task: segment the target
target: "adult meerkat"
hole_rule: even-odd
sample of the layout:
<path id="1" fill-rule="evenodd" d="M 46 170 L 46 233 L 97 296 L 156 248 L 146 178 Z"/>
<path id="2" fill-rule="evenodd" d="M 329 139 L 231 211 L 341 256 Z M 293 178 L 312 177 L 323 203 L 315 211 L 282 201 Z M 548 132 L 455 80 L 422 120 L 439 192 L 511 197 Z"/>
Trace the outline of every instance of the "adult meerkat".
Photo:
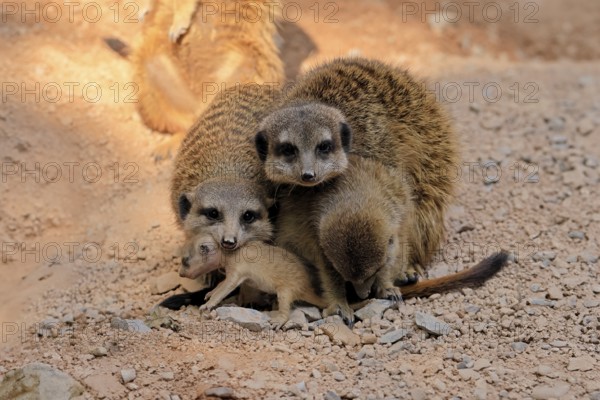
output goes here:
<path id="1" fill-rule="evenodd" d="M 268 209 L 272 203 L 272 189 L 264 174 L 261 164 L 253 147 L 252 140 L 260 118 L 271 107 L 277 93 L 273 87 L 264 85 L 246 85 L 224 91 L 211 104 L 202 116 L 188 132 L 176 157 L 171 186 L 171 203 L 179 224 L 183 229 L 187 239 L 199 234 L 208 234 L 223 248 L 233 250 L 243 246 L 250 241 L 271 240 L 272 225 L 268 217 Z"/>
<path id="2" fill-rule="evenodd" d="M 178 144 L 197 118 L 224 87 L 249 83 L 282 83 L 284 79 L 284 69 L 277 45 L 279 38 L 275 23 L 280 11 L 280 3 L 264 0 L 248 2 L 236 0 L 225 0 L 218 3 L 208 1 L 192 0 L 166 1 L 155 0 L 145 15 L 139 38 L 130 51 L 133 68 L 133 78 L 138 86 L 136 97 L 138 110 L 144 123 L 151 129 L 176 135 L 156 152 L 164 157 Z M 118 41 L 106 40 L 111 47 L 122 53 Z"/>
<path id="3" fill-rule="evenodd" d="M 454 184 L 452 176 L 458 161 L 455 137 L 447 117 L 431 94 L 405 71 L 374 60 L 349 58 L 335 60 L 318 67 L 309 72 L 287 92 L 278 108 L 265 118 L 255 139 L 258 153 L 265 165 L 265 171 L 269 179 L 276 183 L 295 186 L 292 197 L 306 189 L 297 186 L 309 187 L 321 185 L 344 173 L 348 167 L 348 153 L 374 159 L 398 175 L 398 179 L 405 181 L 414 205 L 411 218 L 407 219 L 408 262 L 400 270 L 403 278 L 416 279 L 417 272 L 428 264 L 444 236 L 444 213 L 452 197 Z"/>

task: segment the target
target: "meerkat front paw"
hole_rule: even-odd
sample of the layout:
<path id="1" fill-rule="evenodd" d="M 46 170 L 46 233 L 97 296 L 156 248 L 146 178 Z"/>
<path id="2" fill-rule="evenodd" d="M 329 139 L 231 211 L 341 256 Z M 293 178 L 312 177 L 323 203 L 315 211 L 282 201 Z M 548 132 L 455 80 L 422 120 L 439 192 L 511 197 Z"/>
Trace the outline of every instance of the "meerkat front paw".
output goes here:
<path id="1" fill-rule="evenodd" d="M 284 313 L 280 312 L 278 312 L 275 316 L 271 318 L 271 323 L 273 326 L 274 330 L 278 330 L 282 328 L 288 320 L 288 316 Z"/>
<path id="2" fill-rule="evenodd" d="M 333 303 L 324 310 L 323 313 L 324 317 L 335 315 L 339 315 L 347 326 L 352 327 L 354 323 L 354 313 L 351 307 L 347 303 L 345 304 L 337 303 Z"/>
<path id="3" fill-rule="evenodd" d="M 402 300 L 402 294 L 400 288 L 399 288 L 395 286 L 390 286 L 392 287 L 382 288 L 377 288 L 376 295 L 377 298 L 390 300 L 396 302 L 401 302 Z"/>

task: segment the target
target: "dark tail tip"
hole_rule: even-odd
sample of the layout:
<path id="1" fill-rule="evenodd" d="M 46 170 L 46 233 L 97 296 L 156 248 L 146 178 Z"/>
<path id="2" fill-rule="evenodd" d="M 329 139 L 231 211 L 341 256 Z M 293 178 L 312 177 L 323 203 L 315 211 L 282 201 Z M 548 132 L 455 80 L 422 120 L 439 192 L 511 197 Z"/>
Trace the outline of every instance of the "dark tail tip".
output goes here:
<path id="1" fill-rule="evenodd" d="M 111 37 L 107 37 L 109 38 L 103 38 L 103 41 L 114 51 L 121 56 L 125 58 L 129 57 L 131 50 L 129 46 L 124 42 L 117 38 Z"/>
<path id="2" fill-rule="evenodd" d="M 205 303 L 204 297 L 211 289 L 207 288 L 199 291 L 193 292 L 174 295 L 162 301 L 159 306 L 174 310 L 178 310 L 184 306 L 192 305 L 199 306 Z"/>
<path id="3" fill-rule="evenodd" d="M 504 251 L 496 253 L 485 259 L 479 264 L 481 283 L 485 282 L 496 274 L 506 265 L 509 258 L 509 254 Z"/>

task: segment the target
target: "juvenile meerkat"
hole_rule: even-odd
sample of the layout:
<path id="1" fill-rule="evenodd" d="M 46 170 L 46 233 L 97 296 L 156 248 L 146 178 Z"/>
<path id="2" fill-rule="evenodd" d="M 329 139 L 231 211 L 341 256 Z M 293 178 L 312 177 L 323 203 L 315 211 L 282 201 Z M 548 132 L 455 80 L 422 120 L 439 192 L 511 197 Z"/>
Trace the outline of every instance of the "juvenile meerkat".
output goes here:
<path id="1" fill-rule="evenodd" d="M 236 0 L 225 0 L 218 3 L 198 0 L 181 0 L 175 1 L 155 0 L 144 17 L 139 38 L 130 50 L 133 69 L 133 79 L 139 87 L 136 96 L 138 110 L 144 123 L 151 129 L 176 135 L 162 148 L 157 151 L 163 157 L 177 145 L 197 118 L 223 88 L 245 83 L 280 83 L 284 81 L 284 69 L 277 45 L 280 40 L 275 23 L 280 12 L 280 3 L 263 0 L 248 2 Z M 107 43 L 114 48 L 117 41 L 108 39 Z M 124 49 L 116 49 L 122 54 Z"/>
<path id="2" fill-rule="evenodd" d="M 287 323 L 293 302 L 301 301 L 315 305 L 323 309 L 326 305 L 321 295 L 322 289 L 314 266 L 298 257 L 285 249 L 257 241 L 249 242 L 242 248 L 232 251 L 226 251 L 219 246 L 210 235 L 198 235 L 190 239 L 184 247 L 184 261 L 180 270 L 180 275 L 190 278 L 194 278 L 221 268 L 225 274 L 225 279 L 218 284 L 214 289 L 205 295 L 206 302 L 199 309 L 204 310 L 209 310 L 214 308 L 239 286 L 243 284 L 267 293 L 277 295 L 278 309 L 276 316 L 270 319 L 277 329 Z"/>
<path id="3" fill-rule="evenodd" d="M 427 92 L 423 84 L 415 80 L 404 70 L 392 67 L 378 61 L 359 58 L 336 59 L 310 71 L 288 91 L 277 108 L 263 120 L 255 140 L 257 151 L 265 166 L 265 173 L 274 183 L 292 186 L 291 196 L 296 196 L 310 186 L 318 187 L 344 173 L 348 167 L 348 153 L 376 160 L 404 181 L 409 189 L 408 197 L 413 199 L 412 217 L 407 219 L 407 245 L 410 256 L 400 271 L 411 280 L 415 280 L 417 271 L 428 264 L 444 235 L 444 213 L 453 194 L 454 184 L 452 177 L 458 161 L 455 136 L 447 117 L 431 94 Z"/>

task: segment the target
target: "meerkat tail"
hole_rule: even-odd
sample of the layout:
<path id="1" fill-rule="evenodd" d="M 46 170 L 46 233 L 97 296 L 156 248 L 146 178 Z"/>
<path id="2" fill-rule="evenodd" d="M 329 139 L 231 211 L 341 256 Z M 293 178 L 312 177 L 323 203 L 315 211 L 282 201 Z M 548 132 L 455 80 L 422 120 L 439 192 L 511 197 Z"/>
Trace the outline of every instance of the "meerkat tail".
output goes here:
<path id="1" fill-rule="evenodd" d="M 124 58 L 128 58 L 131 53 L 131 49 L 129 45 L 121 40 L 117 38 L 113 37 L 107 37 L 102 39 L 108 47 L 119 55 Z"/>
<path id="2" fill-rule="evenodd" d="M 473 267 L 448 276 L 426 280 L 414 284 L 401 287 L 402 297 L 406 299 L 416 297 L 424 297 L 465 287 L 475 287 L 480 286 L 502 269 L 506 264 L 508 260 L 508 254 L 505 252 L 499 252 L 483 260 Z"/>

